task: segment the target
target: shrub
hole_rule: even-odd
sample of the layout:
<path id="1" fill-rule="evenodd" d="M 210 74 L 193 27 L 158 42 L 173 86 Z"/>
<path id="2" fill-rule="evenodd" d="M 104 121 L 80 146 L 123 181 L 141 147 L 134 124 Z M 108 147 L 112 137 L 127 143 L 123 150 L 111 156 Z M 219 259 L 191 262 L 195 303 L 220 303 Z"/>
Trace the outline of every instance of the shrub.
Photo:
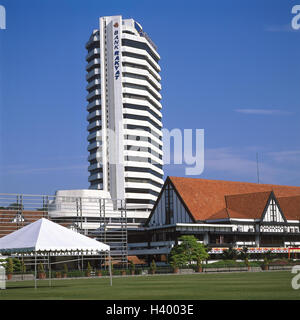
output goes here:
<path id="1" fill-rule="evenodd" d="M 102 273 L 103 276 L 109 276 L 109 270 L 103 270 Z"/>
<path id="2" fill-rule="evenodd" d="M 247 266 L 255 267 L 259 267 L 261 263 L 257 261 L 249 262 L 248 260 L 248 265 L 246 261 L 244 262 L 238 262 L 234 260 L 222 260 L 209 264 L 203 265 L 203 267 L 208 269 L 211 268 L 222 268 L 239 267 L 243 267 Z"/>
<path id="3" fill-rule="evenodd" d="M 88 262 L 87 267 L 87 274 L 90 274 L 92 270 L 92 268 L 90 264 L 90 262 Z"/>
<path id="4" fill-rule="evenodd" d="M 224 250 L 222 254 L 222 257 L 226 260 L 236 260 L 238 256 L 238 252 L 237 250 L 233 248 L 229 248 L 229 249 Z"/>
<path id="5" fill-rule="evenodd" d="M 154 260 L 152 260 L 152 262 L 150 266 L 150 270 L 151 272 L 155 272 L 156 270 L 156 264 Z"/>
<path id="6" fill-rule="evenodd" d="M 78 270 L 70 270 L 72 271 L 68 271 L 68 276 L 71 277 L 82 277 L 86 274 L 82 271 Z"/>
<path id="7" fill-rule="evenodd" d="M 175 270 L 175 269 L 179 268 L 179 263 L 177 258 L 176 260 L 176 256 L 174 256 L 171 261 L 170 263 L 171 267 Z"/>
<path id="8" fill-rule="evenodd" d="M 294 261 L 290 261 L 287 259 L 282 258 L 284 259 L 279 259 L 273 260 L 269 263 L 270 265 L 285 266 L 297 264 L 300 262 Z"/>
<path id="9" fill-rule="evenodd" d="M 130 260 L 129 269 L 131 272 L 131 273 L 135 272 L 135 264 L 131 261 Z"/>
<path id="10" fill-rule="evenodd" d="M 117 269 L 118 270 L 115 269 L 113 273 L 115 275 L 121 275 L 121 271 Z"/>
<path id="11" fill-rule="evenodd" d="M 248 268 L 250 265 L 248 258 L 246 256 L 245 260 L 245 264 Z"/>
<path id="12" fill-rule="evenodd" d="M 68 274 L 68 269 L 67 264 L 64 264 L 64 272 L 62 273 L 67 274 Z"/>
<path id="13" fill-rule="evenodd" d="M 13 274 L 14 268 L 13 260 L 12 258 L 8 258 L 7 260 L 6 269 L 7 274 Z"/>
<path id="14" fill-rule="evenodd" d="M 13 258 L 13 264 L 14 272 L 20 272 L 21 270 L 21 261 L 17 258 Z"/>
<path id="15" fill-rule="evenodd" d="M 175 270 L 171 267 L 172 268 L 168 267 L 160 267 L 156 269 L 155 273 L 160 274 L 173 273 L 174 271 Z"/>
<path id="16" fill-rule="evenodd" d="M 26 266 L 24 262 L 24 260 L 22 260 L 21 263 L 21 271 L 22 273 L 26 273 Z"/>
<path id="17" fill-rule="evenodd" d="M 137 275 L 141 275 L 143 271 L 142 269 L 137 269 L 136 272 Z"/>
<path id="18" fill-rule="evenodd" d="M 44 273 L 45 271 L 44 272 L 44 267 L 42 263 L 40 262 L 38 266 L 38 272 L 40 273 Z"/>
<path id="19" fill-rule="evenodd" d="M 61 272 L 57 271 L 55 272 L 54 273 L 54 277 L 59 278 L 61 278 Z"/>

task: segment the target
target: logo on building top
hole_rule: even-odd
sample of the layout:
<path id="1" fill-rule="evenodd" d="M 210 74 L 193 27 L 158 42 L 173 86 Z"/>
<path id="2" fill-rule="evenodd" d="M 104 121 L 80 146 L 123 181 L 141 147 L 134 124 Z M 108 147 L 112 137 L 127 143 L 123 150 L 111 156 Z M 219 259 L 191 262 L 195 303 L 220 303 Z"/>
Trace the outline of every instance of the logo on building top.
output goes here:
<path id="1" fill-rule="evenodd" d="M 115 80 L 118 80 L 120 76 L 120 42 L 119 33 L 119 29 L 117 29 L 114 31 L 113 38 L 113 45 L 114 63 L 114 67 L 115 71 L 114 76 L 115 76 Z M 114 26 L 116 29 L 119 25 L 117 21 L 114 25 Z"/>

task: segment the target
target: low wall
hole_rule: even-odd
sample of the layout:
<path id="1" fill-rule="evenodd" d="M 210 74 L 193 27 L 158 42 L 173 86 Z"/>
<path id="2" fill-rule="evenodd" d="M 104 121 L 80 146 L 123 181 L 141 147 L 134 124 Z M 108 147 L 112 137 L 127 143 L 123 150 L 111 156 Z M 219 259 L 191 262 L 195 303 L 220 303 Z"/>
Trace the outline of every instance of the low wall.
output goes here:
<path id="1" fill-rule="evenodd" d="M 24 280 L 34 280 L 34 278 L 35 278 L 33 274 L 23 274 L 25 275 L 20 274 L 18 275 L 12 275 L 12 279 L 10 279 L 15 281 Z"/>
<path id="2" fill-rule="evenodd" d="M 291 270 L 293 266 L 275 266 L 269 265 L 269 270 Z"/>
<path id="3" fill-rule="evenodd" d="M 182 274 L 192 274 L 196 272 L 192 269 L 179 269 L 179 273 Z"/>
<path id="4" fill-rule="evenodd" d="M 227 267 L 225 268 L 203 268 L 203 272 L 235 272 L 248 271 L 248 268 L 246 267 Z"/>

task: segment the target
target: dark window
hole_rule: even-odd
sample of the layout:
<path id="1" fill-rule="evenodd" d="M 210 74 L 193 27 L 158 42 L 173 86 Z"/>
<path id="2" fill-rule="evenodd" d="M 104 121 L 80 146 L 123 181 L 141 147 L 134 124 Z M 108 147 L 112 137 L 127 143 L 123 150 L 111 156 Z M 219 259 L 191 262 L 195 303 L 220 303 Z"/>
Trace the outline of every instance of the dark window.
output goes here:
<path id="1" fill-rule="evenodd" d="M 125 180 L 125 182 L 140 183 L 148 183 L 153 185 L 159 188 L 163 187 L 162 186 L 162 184 L 158 183 L 157 182 L 150 179 L 136 178 L 126 177 Z"/>
<path id="2" fill-rule="evenodd" d="M 125 167 L 125 171 L 136 172 L 143 172 L 150 173 L 156 176 L 157 177 L 162 179 L 163 175 L 155 171 L 148 168 L 136 167 Z"/>
<path id="3" fill-rule="evenodd" d="M 273 200 L 271 200 L 271 204 L 270 208 L 271 214 L 271 221 L 277 222 L 275 221 L 277 221 L 276 208 L 275 201 Z"/>
<path id="4" fill-rule="evenodd" d="M 131 188 L 125 188 L 125 192 L 128 193 L 138 193 L 151 194 L 157 197 L 159 194 L 159 193 L 149 189 L 145 189 Z"/>
<path id="5" fill-rule="evenodd" d="M 166 218 L 165 223 L 167 224 L 171 224 L 171 219 L 173 216 L 174 211 L 173 204 L 173 189 L 169 183 L 166 187 L 165 192 L 165 204 L 166 212 L 165 214 Z"/>
<path id="6" fill-rule="evenodd" d="M 124 104 L 123 107 L 126 108 L 137 110 L 140 110 L 147 111 L 157 119 L 160 121 L 163 119 L 159 116 L 148 107 L 146 106 L 137 105 L 129 104 Z"/>
<path id="7" fill-rule="evenodd" d="M 127 199 L 126 201 L 129 205 L 129 203 L 144 204 L 153 204 L 154 206 L 155 202 L 156 201 L 152 200 L 136 199 Z"/>
<path id="8" fill-rule="evenodd" d="M 123 118 L 126 119 L 130 119 L 137 120 L 146 121 L 148 122 L 156 128 L 160 130 L 163 128 L 155 122 L 153 120 L 146 116 L 135 115 L 129 114 L 124 114 Z"/>
<path id="9" fill-rule="evenodd" d="M 151 128 L 145 126 L 139 125 L 124 124 L 124 129 L 137 130 L 142 130 L 150 133 L 155 137 L 160 140 L 162 140 L 162 136 L 159 135 L 152 130 L 151 129 Z"/>
<path id="10" fill-rule="evenodd" d="M 136 48 L 146 50 L 149 54 L 154 60 L 154 61 L 158 62 L 159 60 L 153 53 L 152 51 L 146 43 L 142 42 L 140 42 L 128 39 L 122 39 L 122 44 L 123 46 L 127 46 Z"/>

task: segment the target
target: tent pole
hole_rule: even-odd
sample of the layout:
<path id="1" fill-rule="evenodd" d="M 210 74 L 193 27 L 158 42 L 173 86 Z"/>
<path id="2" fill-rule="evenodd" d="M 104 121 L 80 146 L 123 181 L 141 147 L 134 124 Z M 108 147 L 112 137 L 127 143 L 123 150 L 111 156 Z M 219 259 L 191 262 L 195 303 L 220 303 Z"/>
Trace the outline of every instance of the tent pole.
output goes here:
<path id="1" fill-rule="evenodd" d="M 37 287 L 37 273 L 36 260 L 37 260 L 36 251 L 34 251 L 35 257 L 35 290 Z"/>
<path id="2" fill-rule="evenodd" d="M 24 260 L 24 254 L 22 251 L 22 271 L 21 269 L 22 273 L 22 280 L 24 280 L 24 273 L 23 266 L 25 265 Z"/>
<path id="3" fill-rule="evenodd" d="M 51 288 L 51 268 L 50 255 L 50 251 L 48 254 L 48 264 L 49 278 L 49 285 Z"/>
<path id="4" fill-rule="evenodd" d="M 110 281 L 110 286 L 112 286 L 112 273 L 111 264 L 111 260 L 110 249 L 109 252 L 109 267 Z"/>

